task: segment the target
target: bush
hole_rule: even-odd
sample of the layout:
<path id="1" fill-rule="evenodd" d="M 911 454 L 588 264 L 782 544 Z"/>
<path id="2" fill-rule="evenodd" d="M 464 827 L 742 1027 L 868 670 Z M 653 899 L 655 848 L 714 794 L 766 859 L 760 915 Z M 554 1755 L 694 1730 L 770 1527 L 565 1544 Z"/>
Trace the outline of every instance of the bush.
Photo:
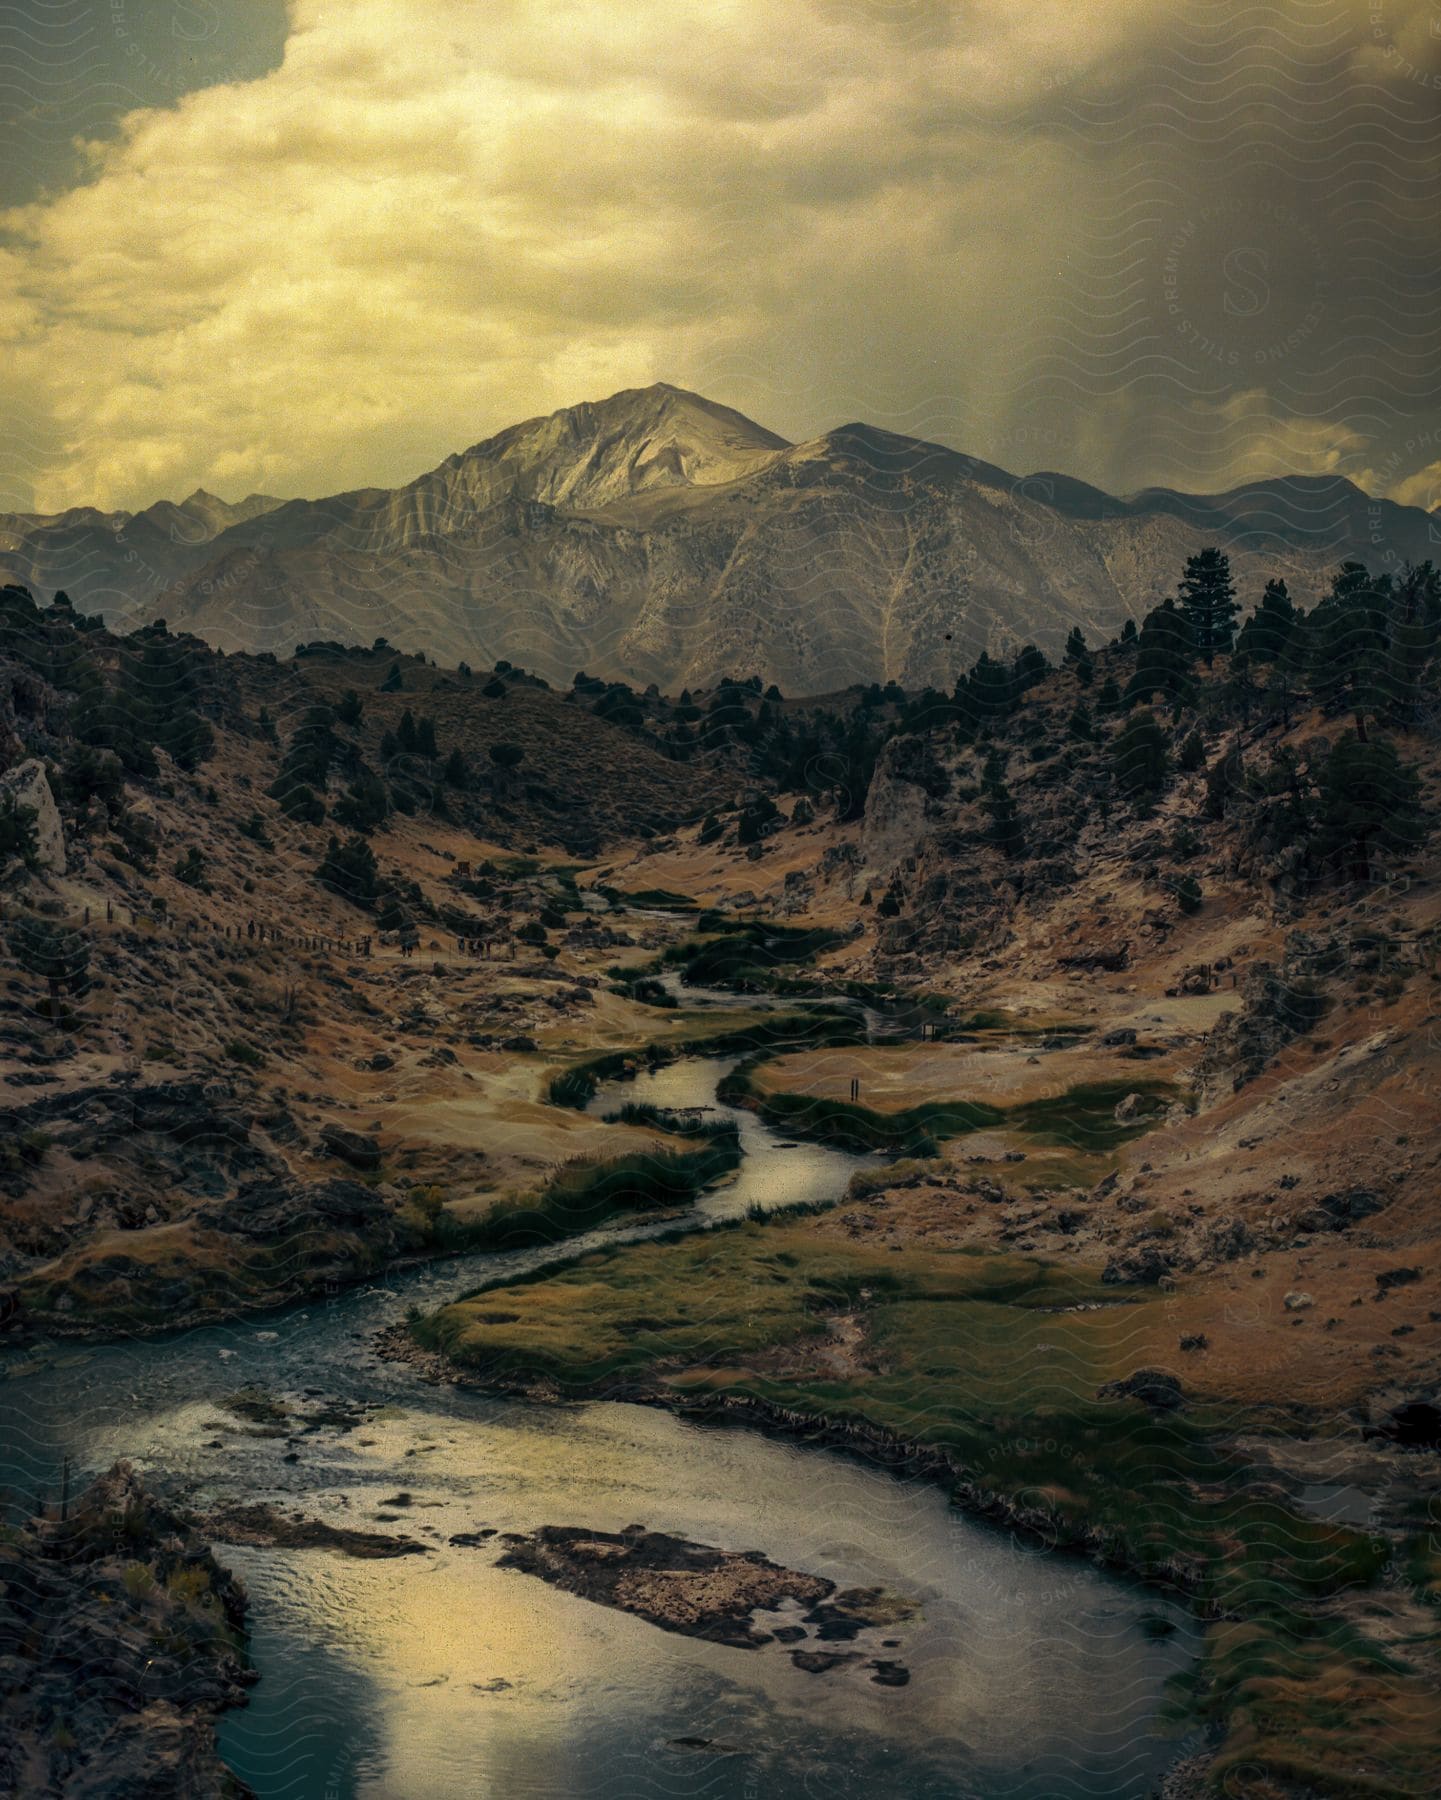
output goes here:
<path id="1" fill-rule="evenodd" d="M 343 844 L 333 835 L 328 841 L 326 852 L 318 869 L 316 878 L 322 886 L 360 906 L 368 906 L 374 899 L 379 889 L 379 872 L 374 853 L 363 837 L 353 836 Z"/>
<path id="2" fill-rule="evenodd" d="M 1183 913 L 1190 915 L 1199 911 L 1203 903 L 1203 893 L 1199 883 L 1194 876 L 1185 875 L 1174 886 L 1174 892 L 1177 903 Z"/>
<path id="3" fill-rule="evenodd" d="M 178 862 L 174 872 L 176 879 L 185 885 L 204 893 L 210 893 L 210 887 L 206 878 L 207 860 L 197 847 L 192 846 Z"/>

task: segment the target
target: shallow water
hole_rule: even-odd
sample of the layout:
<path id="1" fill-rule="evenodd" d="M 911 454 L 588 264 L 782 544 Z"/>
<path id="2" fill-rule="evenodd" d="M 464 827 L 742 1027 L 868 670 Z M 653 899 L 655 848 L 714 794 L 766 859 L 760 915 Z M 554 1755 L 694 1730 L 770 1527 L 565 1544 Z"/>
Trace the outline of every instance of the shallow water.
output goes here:
<path id="1" fill-rule="evenodd" d="M 250 1588 L 253 1655 L 262 1675 L 248 1707 L 221 1721 L 223 1753 L 263 1798 L 714 1795 L 722 1798 L 891 1796 L 1026 1800 L 1145 1795 L 1178 1746 L 1151 1729 L 1166 1678 L 1187 1666 L 1195 1647 L 1186 1618 L 1126 1584 L 964 1519 L 931 1484 L 900 1480 L 844 1456 L 618 1403 L 551 1408 L 425 1385 L 408 1366 L 380 1361 L 372 1344 L 381 1325 L 552 1257 L 552 1251 L 474 1257 L 395 1275 L 382 1285 L 250 1321 L 89 1351 L 61 1345 L 0 1360 L 6 1480 L 26 1494 L 54 1489 L 62 1456 L 82 1475 L 122 1455 L 200 1501 L 270 1499 L 333 1522 L 406 1532 L 435 1547 L 430 1555 L 365 1563 L 318 1551 L 220 1549 Z M 917 1604 L 917 1617 L 893 1631 L 912 1683 L 898 1690 L 871 1685 L 862 1667 L 815 1676 L 795 1669 L 778 1645 L 746 1650 L 691 1640 L 494 1566 L 494 1549 L 450 1547 L 452 1532 L 572 1523 L 615 1530 L 633 1521 L 729 1548 L 750 1548 L 843 1585 L 881 1585 Z M 736 1180 L 701 1199 L 707 1218 L 835 1194 L 861 1159 L 810 1144 L 787 1150 L 752 1114 L 737 1112 L 745 1158 Z M 592 1106 L 603 1113 L 633 1098 L 670 1106 L 710 1104 L 726 1063 L 693 1059 L 601 1090 Z M 356 1409 L 362 1420 L 251 1437 L 221 1402 L 252 1384 L 306 1411 L 333 1402 Z M 1160 1614 L 1177 1628 L 1160 1640 L 1142 1628 Z"/>

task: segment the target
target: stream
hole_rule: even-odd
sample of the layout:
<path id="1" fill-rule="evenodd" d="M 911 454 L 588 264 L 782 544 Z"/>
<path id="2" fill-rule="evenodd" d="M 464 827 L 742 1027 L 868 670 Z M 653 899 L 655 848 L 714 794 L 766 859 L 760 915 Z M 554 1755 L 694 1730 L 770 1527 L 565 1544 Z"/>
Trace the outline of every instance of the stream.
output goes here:
<path id="1" fill-rule="evenodd" d="M 722 1800 L 1074 1800 L 1146 1796 L 1181 1746 L 1155 1725 L 1166 1680 L 1191 1665 L 1197 1641 L 1186 1613 L 1127 1583 L 963 1517 L 934 1484 L 899 1479 L 845 1456 L 623 1403 L 548 1406 L 425 1384 L 409 1366 L 380 1359 L 373 1344 L 380 1327 L 561 1255 L 537 1250 L 471 1256 L 409 1270 L 320 1302 L 160 1339 L 99 1346 L 43 1345 L 0 1357 L 0 1479 L 22 1495 L 55 1490 L 67 1455 L 79 1479 L 127 1455 L 153 1480 L 197 1502 L 265 1500 L 339 1524 L 410 1534 L 434 1553 L 366 1562 L 318 1551 L 217 1547 L 249 1588 L 252 1657 L 261 1674 L 248 1705 L 220 1719 L 221 1752 L 263 1800 L 422 1800 L 703 1795 Z M 494 1548 L 450 1546 L 452 1533 L 569 1524 L 616 1530 L 634 1522 L 726 1548 L 748 1548 L 846 1586 L 883 1586 L 919 1604 L 918 1617 L 896 1630 L 911 1683 L 895 1690 L 874 1686 L 859 1668 L 807 1674 L 774 1645 L 748 1650 L 691 1639 L 494 1566 Z M 695 1223 L 838 1193 L 863 1158 L 780 1138 L 751 1113 L 720 1106 L 714 1090 L 730 1059 L 690 1058 L 600 1090 L 592 1111 L 641 1100 L 736 1118 L 745 1157 L 735 1179 L 700 1198 Z M 220 1408 L 245 1386 L 322 1416 L 266 1435 Z M 562 1254 L 663 1228 L 631 1222 L 565 1246 Z"/>

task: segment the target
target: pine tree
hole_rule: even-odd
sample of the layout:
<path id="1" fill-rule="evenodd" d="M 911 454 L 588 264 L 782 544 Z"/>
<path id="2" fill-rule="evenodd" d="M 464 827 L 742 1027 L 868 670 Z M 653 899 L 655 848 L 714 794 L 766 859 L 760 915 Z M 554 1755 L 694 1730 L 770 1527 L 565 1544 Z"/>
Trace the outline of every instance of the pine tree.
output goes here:
<path id="1" fill-rule="evenodd" d="M 379 890 L 379 871 L 374 853 L 363 837 L 353 836 L 343 844 L 335 837 L 330 836 L 324 856 L 317 870 L 316 878 L 321 885 L 358 905 L 365 906 L 372 902 Z"/>
<path id="2" fill-rule="evenodd" d="M 1136 667 L 1126 690 L 1126 703 L 1148 702 L 1156 695 L 1179 702 L 1189 700 L 1195 690 L 1191 672 L 1195 649 L 1189 615 L 1168 598 L 1147 615 L 1139 635 Z"/>
<path id="3" fill-rule="evenodd" d="M 1266 583 L 1261 602 L 1243 626 L 1236 643 L 1235 659 L 1247 665 L 1276 663 L 1283 654 L 1296 627 L 1300 614 L 1290 598 L 1286 582 L 1282 579 L 1272 579 Z"/>
<path id="4" fill-rule="evenodd" d="M 1129 799 L 1141 810 L 1147 810 L 1164 789 L 1168 767 L 1166 736 L 1154 714 L 1148 710 L 1134 714 L 1111 747 L 1112 764 L 1118 784 Z"/>
<path id="5" fill-rule="evenodd" d="M 1190 626 L 1195 650 L 1210 667 L 1215 653 L 1229 651 L 1233 642 L 1235 617 L 1239 611 L 1228 558 L 1217 548 L 1204 549 L 1188 559 L 1179 590 L 1181 607 Z"/>
<path id="6" fill-rule="evenodd" d="M 1428 832 L 1420 803 L 1420 785 L 1415 769 L 1402 762 L 1393 744 L 1384 740 L 1367 740 L 1349 731 L 1340 738 L 1329 755 L 1321 781 L 1314 851 L 1318 859 L 1335 867 L 1345 877 L 1368 882 L 1372 878 L 1373 846 L 1380 845 L 1396 853 L 1407 853 L 1423 842 Z"/>
<path id="7" fill-rule="evenodd" d="M 1066 641 L 1062 663 L 1074 671 L 1081 685 L 1089 686 L 1094 676 L 1094 662 L 1079 626 L 1073 626 Z"/>

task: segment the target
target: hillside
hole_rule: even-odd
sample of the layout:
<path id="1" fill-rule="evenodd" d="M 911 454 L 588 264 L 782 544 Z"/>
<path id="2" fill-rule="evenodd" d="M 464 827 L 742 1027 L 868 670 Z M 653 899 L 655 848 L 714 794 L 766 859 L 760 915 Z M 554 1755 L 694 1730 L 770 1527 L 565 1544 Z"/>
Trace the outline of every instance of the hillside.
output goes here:
<path id="1" fill-rule="evenodd" d="M 525 1278 L 492 1265 L 486 1288 L 397 1325 L 386 1342 L 434 1376 L 554 1398 L 606 1395 L 765 1424 L 939 1478 L 963 1507 L 1142 1578 L 1195 1613 L 1203 1649 L 1181 1703 L 1205 1739 L 1178 1798 L 1225 1777 L 1237 1795 L 1434 1792 L 1437 1564 L 1431 1496 L 1441 1471 L 1436 997 L 1441 766 L 1433 736 L 1441 594 L 1429 568 L 1381 585 L 1354 568 L 1304 617 L 1278 592 L 1208 664 L 1170 607 L 1104 645 L 975 664 L 950 692 L 873 687 L 804 700 L 738 681 L 671 699 L 585 677 L 560 693 L 514 667 L 444 670 L 389 648 L 312 643 L 290 660 L 223 654 L 155 627 L 122 640 L 85 615 L 7 590 L 0 615 L 4 1155 L 0 1159 L 0 1333 L 45 1368 L 55 1339 L 155 1332 L 297 1301 L 466 1249 L 534 1248 L 649 1212 L 678 1229 Z M 717 1106 L 748 1109 L 792 1159 L 807 1145 L 872 1153 L 833 1193 L 707 1231 L 691 1202 L 736 1167 L 735 1127 L 642 1104 L 586 1111 L 597 1082 L 714 1054 Z"/>
<path id="2" fill-rule="evenodd" d="M 58 589 L 112 621 L 162 617 L 222 648 L 289 652 L 298 641 L 389 639 L 445 663 L 513 661 L 559 683 L 579 669 L 674 693 L 734 672 L 809 694 L 874 680 L 949 686 L 983 648 L 1012 649 L 1029 640 L 1054 653 L 1074 625 L 1093 638 L 1168 594 L 1184 558 L 1208 542 L 1228 549 L 1244 593 L 1278 573 L 1308 603 L 1345 556 L 1391 567 L 1428 554 L 1428 515 L 1367 496 L 1340 477 L 1281 478 L 1212 497 L 1152 489 L 1122 500 L 1060 475 L 1017 476 L 938 445 L 851 423 L 797 446 L 710 400 L 660 383 L 509 427 L 395 491 L 372 489 L 280 504 L 257 496 L 230 510 L 205 495 L 129 517 L 80 509 L 54 518 L 0 518 L 0 572 L 41 593 Z"/>

